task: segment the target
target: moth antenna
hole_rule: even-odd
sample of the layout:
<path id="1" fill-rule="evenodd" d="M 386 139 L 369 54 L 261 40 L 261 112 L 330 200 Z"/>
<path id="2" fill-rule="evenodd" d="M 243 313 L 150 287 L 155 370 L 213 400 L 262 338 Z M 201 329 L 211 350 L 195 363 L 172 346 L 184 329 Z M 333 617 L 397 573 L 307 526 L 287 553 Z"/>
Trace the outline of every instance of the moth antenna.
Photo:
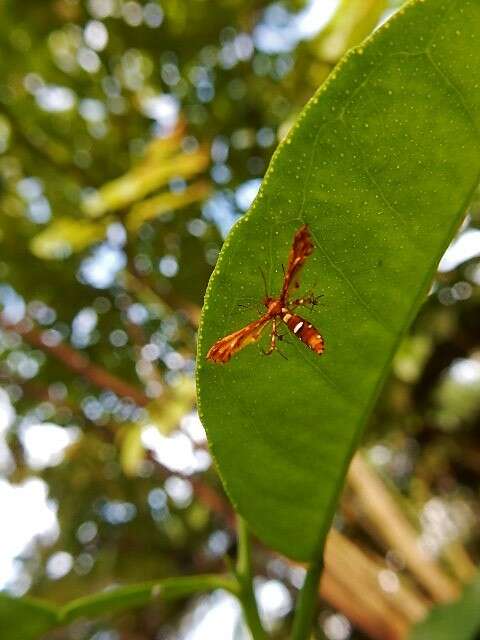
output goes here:
<path id="1" fill-rule="evenodd" d="M 356 275 L 361 274 L 367 273 L 383 267 L 384 265 L 384 261 L 381 257 L 373 264 L 372 265 L 356 271 L 355 273 Z"/>
<path id="2" fill-rule="evenodd" d="M 265 298 L 266 297 L 268 297 L 268 290 L 266 278 L 265 274 L 262 268 L 263 267 L 259 267 L 262 277 L 264 285 Z"/>

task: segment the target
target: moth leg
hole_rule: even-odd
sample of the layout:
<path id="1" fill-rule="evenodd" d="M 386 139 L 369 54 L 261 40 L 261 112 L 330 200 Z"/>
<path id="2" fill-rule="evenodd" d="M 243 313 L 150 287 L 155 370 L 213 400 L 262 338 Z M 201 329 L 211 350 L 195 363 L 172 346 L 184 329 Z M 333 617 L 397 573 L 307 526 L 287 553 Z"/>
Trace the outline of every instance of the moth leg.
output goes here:
<path id="1" fill-rule="evenodd" d="M 291 344 L 291 343 L 287 337 L 289 335 L 288 331 L 284 333 L 279 333 L 281 332 L 276 331 L 276 335 L 277 341 L 281 341 L 282 343 Z M 279 347 L 277 342 L 276 346 L 276 350 L 280 356 L 286 360 L 288 360 L 288 358 L 287 357 Z"/>
<path id="2" fill-rule="evenodd" d="M 302 297 L 288 302 L 288 307 L 293 310 L 299 307 L 306 306 L 306 297 Z"/>
<path id="3" fill-rule="evenodd" d="M 279 349 L 278 345 L 278 341 L 283 341 L 288 342 L 285 338 L 285 334 L 279 334 L 277 330 L 278 321 L 275 317 L 273 320 L 270 345 L 268 349 L 263 351 L 263 355 L 271 355 L 274 351 L 278 352 L 280 356 L 286 360 L 289 360 L 284 353 Z"/>
<path id="4" fill-rule="evenodd" d="M 277 319 L 273 317 L 272 326 L 272 327 L 270 339 L 270 345 L 268 349 L 267 350 L 263 350 L 263 354 L 268 356 L 272 354 L 277 348 L 276 342 L 278 337 L 277 328 Z"/>
<path id="5" fill-rule="evenodd" d="M 316 295 L 312 290 L 300 298 L 294 300 L 288 303 L 289 308 L 294 309 L 298 307 L 306 307 L 311 310 L 320 303 L 320 300 L 323 296 L 323 294 Z"/>
<path id="6" fill-rule="evenodd" d="M 242 313 L 248 311 L 253 311 L 259 314 L 259 316 L 262 312 L 262 305 L 257 302 L 259 301 L 253 301 L 250 303 L 237 303 L 236 308 L 239 313 Z"/>
<path id="7" fill-rule="evenodd" d="M 277 331 L 277 335 L 276 336 L 278 341 L 282 341 L 282 343 L 291 344 L 291 343 L 288 338 L 289 334 L 288 330 L 283 333 L 279 333 L 281 332 Z M 277 346 L 277 351 L 278 349 L 278 344 Z"/>
<path id="8" fill-rule="evenodd" d="M 258 300 L 257 298 L 251 297 L 241 297 L 237 299 L 236 305 L 236 309 L 240 312 L 247 311 L 256 311 L 261 315 L 264 308 L 262 304 Z"/>
<path id="9" fill-rule="evenodd" d="M 268 290 L 267 281 L 264 270 L 263 271 L 262 267 L 259 267 L 259 268 L 262 278 L 264 286 L 264 289 L 265 297 L 268 297 Z"/>

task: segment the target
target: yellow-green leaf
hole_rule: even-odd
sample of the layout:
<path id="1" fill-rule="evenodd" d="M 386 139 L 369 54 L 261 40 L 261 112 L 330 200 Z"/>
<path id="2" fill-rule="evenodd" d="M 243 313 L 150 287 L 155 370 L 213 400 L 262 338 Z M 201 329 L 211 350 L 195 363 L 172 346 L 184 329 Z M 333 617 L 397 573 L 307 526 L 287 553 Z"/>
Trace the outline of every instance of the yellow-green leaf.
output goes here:
<path id="1" fill-rule="evenodd" d="M 134 205 L 126 217 L 126 226 L 131 231 L 135 231 L 139 229 L 142 224 L 159 216 L 197 201 L 204 200 L 211 190 L 210 184 L 204 181 L 199 181 L 187 187 L 182 192 L 165 192 Z"/>
<path id="2" fill-rule="evenodd" d="M 132 204 L 159 188 L 166 185 L 172 179 L 176 177 L 188 178 L 202 171 L 207 167 L 209 160 L 208 153 L 202 148 L 190 154 L 182 153 L 155 162 L 151 156 L 149 162 L 145 162 L 118 178 L 104 185 L 97 191 L 86 198 L 83 203 L 83 212 L 90 217 L 99 217 L 110 211 L 114 211 Z"/>
<path id="3" fill-rule="evenodd" d="M 97 223 L 85 220 L 80 220 L 73 218 L 63 217 L 55 220 L 46 228 L 31 240 L 30 247 L 33 254 L 42 259 L 56 259 L 68 257 L 72 253 L 80 251 L 86 248 L 92 244 L 101 240 L 105 234 L 105 225 L 102 223 Z"/>

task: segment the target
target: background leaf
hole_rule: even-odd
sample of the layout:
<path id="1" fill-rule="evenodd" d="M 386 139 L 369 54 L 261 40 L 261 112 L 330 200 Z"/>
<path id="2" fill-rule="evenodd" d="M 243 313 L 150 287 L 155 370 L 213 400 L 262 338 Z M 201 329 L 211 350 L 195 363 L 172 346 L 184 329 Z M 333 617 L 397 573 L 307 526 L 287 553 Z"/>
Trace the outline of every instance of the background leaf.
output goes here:
<path id="1" fill-rule="evenodd" d="M 170 180 L 177 178 L 188 178 L 203 171 L 208 165 L 209 161 L 208 153 L 203 149 L 199 149 L 190 153 L 184 153 L 178 150 L 173 155 L 169 153 L 166 157 L 159 156 L 160 144 L 153 142 L 153 149 L 147 149 L 145 158 L 141 163 L 122 176 L 104 185 L 96 192 L 86 197 L 83 203 L 83 210 L 86 216 L 98 217 L 131 204 L 158 189 L 167 185 Z M 167 137 L 165 144 L 168 144 L 168 150 L 171 151 L 171 143 Z M 178 142 L 174 137 L 174 140 L 178 147 Z"/>
<path id="2" fill-rule="evenodd" d="M 478 577 L 465 589 L 460 599 L 450 604 L 438 606 L 431 611 L 425 620 L 415 626 L 409 636 L 409 640 L 452 640 L 475 640 L 480 629 L 480 578 Z"/>
<path id="3" fill-rule="evenodd" d="M 20 599 L 10 597 L 2 593 L 0 596 L 0 635 L 3 640 L 36 640 L 42 634 L 57 625 L 58 621 L 57 616 L 57 610 L 52 606 L 32 598 L 24 598 Z"/>
<path id="4" fill-rule="evenodd" d="M 342 0 L 339 5 L 334 16 L 328 25 L 312 43 L 312 47 L 318 52 L 320 58 L 335 63 L 345 51 L 358 44 L 373 30 L 381 17 L 388 7 L 388 0 Z"/>
<path id="5" fill-rule="evenodd" d="M 156 196 L 147 199 L 140 203 L 133 206 L 126 218 L 126 226 L 131 231 L 136 231 L 142 224 L 163 214 L 172 212 L 174 210 L 203 199 L 208 195 L 211 190 L 210 185 L 205 181 L 199 181 L 187 187 L 183 191 L 177 192 L 166 192 Z"/>
<path id="6" fill-rule="evenodd" d="M 409 4 L 363 46 L 352 53 L 311 101 L 274 157 L 256 202 L 228 238 L 207 292 L 199 348 L 198 382 L 201 411 L 213 452 L 232 501 L 254 530 L 267 543 L 295 559 L 307 560 L 321 552 L 351 455 L 355 449 L 395 350 L 428 291 L 436 266 L 459 223 L 478 180 L 480 54 L 469 45 L 480 36 L 480 3 L 476 0 L 463 2 L 427 0 Z M 320 329 L 326 338 L 326 354 L 320 359 L 292 337 L 283 348 L 288 361 L 277 355 L 264 360 L 255 347 L 249 347 L 224 367 L 205 362 L 206 349 L 217 339 L 257 317 L 256 310 L 238 311 L 238 303 L 245 297 L 259 302 L 263 296 L 260 267 L 266 272 L 269 291 L 278 292 L 293 233 L 305 222 L 309 223 L 317 249 L 303 273 L 303 289 L 325 293 L 325 305 L 304 314 Z"/>
<path id="7" fill-rule="evenodd" d="M 65 217 L 62 217 L 55 220 L 46 228 L 32 239 L 30 246 L 32 252 L 36 257 L 48 260 L 68 257 L 73 252 L 81 251 L 87 247 L 103 238 L 105 234 L 105 224 Z"/>

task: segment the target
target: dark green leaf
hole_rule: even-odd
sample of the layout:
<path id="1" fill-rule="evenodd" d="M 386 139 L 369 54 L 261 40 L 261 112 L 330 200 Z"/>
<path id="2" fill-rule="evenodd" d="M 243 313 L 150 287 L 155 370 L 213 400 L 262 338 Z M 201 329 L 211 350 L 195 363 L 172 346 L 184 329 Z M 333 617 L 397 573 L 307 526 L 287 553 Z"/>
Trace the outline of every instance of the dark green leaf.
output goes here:
<path id="1" fill-rule="evenodd" d="M 35 640 L 44 633 L 58 624 L 57 610 L 52 606 L 40 601 L 30 598 L 14 598 L 2 593 L 0 595 L 0 636 L 2 640 Z"/>
<path id="2" fill-rule="evenodd" d="M 307 560 L 321 553 L 346 471 L 398 344 L 425 298 L 439 260 L 460 223 L 480 173 L 480 50 L 474 44 L 480 39 L 480 1 L 427 0 L 410 3 L 364 45 L 350 54 L 302 113 L 296 125 L 276 153 L 255 204 L 228 237 L 208 289 L 199 343 L 198 382 L 201 412 L 215 458 L 232 501 L 256 533 L 268 544 L 297 559 Z M 287 358 L 262 356 L 257 346 L 249 346 L 224 366 L 206 362 L 205 354 L 214 341 L 257 318 L 259 311 L 237 308 L 247 298 L 259 303 L 264 295 L 260 269 L 265 272 L 270 293 L 279 292 L 292 236 L 302 223 L 309 223 L 317 249 L 303 270 L 303 289 L 325 294 L 323 305 L 303 313 L 326 337 L 326 354 L 319 358 L 291 335 L 281 348 Z"/>

